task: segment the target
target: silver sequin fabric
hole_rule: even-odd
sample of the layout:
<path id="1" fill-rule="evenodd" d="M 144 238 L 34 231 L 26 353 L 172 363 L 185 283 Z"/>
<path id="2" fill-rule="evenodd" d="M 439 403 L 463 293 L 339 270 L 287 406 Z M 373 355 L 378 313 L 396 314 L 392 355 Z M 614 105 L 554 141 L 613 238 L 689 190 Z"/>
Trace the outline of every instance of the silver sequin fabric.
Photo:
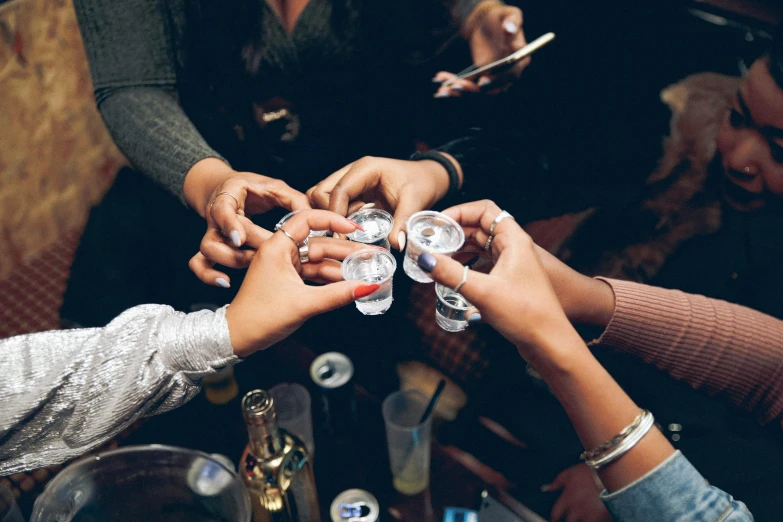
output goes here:
<path id="1" fill-rule="evenodd" d="M 57 464 L 78 456 L 112 438 L 139 418 L 166 412 L 184 404 L 198 393 L 202 377 L 240 360 L 233 354 L 224 309 L 183 314 L 163 305 L 143 305 L 129 309 L 103 328 L 43 332 L 0 340 L 0 476 Z"/>

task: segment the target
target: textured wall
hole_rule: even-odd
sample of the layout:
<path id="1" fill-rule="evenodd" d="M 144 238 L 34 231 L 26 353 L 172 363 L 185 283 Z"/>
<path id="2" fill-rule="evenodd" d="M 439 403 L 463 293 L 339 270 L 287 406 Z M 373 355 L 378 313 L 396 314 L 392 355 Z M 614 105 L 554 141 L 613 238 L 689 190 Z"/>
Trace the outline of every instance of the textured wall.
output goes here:
<path id="1" fill-rule="evenodd" d="M 60 235 L 83 227 L 89 208 L 102 197 L 123 159 L 112 143 L 94 106 L 89 72 L 72 5 L 71 0 L 14 0 L 0 6 L 0 278 L 7 276 L 12 269 L 35 256 L 54 243 Z"/>

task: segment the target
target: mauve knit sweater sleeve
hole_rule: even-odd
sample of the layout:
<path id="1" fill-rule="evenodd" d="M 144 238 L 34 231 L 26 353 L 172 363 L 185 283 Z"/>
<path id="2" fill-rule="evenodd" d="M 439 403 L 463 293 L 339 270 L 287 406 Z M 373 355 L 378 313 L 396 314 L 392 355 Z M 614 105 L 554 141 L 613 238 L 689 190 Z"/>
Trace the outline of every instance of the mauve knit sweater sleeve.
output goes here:
<path id="1" fill-rule="evenodd" d="M 98 108 L 105 123 L 116 144 L 136 168 L 160 184 L 184 203 L 183 185 L 186 174 L 195 163 L 207 157 L 223 158 L 207 144 L 177 102 L 175 57 L 178 49 L 178 35 L 184 23 L 184 12 L 177 10 L 178 2 L 167 3 L 162 0 L 73 0 L 91 72 Z"/>
<path id="2" fill-rule="evenodd" d="M 706 297 L 624 281 L 600 278 L 612 287 L 616 300 L 615 312 L 603 335 L 593 343 L 609 346 L 639 357 L 696 388 L 725 398 L 732 404 L 752 413 L 764 424 L 776 420 L 783 422 L 783 321 L 745 307 Z"/>

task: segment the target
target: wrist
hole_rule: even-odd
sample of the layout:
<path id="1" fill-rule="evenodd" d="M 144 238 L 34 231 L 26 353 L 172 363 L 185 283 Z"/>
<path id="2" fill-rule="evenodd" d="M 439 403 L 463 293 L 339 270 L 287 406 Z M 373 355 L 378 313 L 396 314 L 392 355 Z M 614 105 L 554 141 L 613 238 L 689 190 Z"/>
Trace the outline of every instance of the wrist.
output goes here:
<path id="1" fill-rule="evenodd" d="M 573 311 L 570 318 L 574 323 L 606 328 L 613 318 L 616 302 L 614 292 L 610 284 L 603 280 L 580 275 L 580 282 Z"/>
<path id="2" fill-rule="evenodd" d="M 430 206 L 445 197 L 453 195 L 461 188 L 463 181 L 463 175 L 461 167 L 455 158 L 449 154 L 437 151 L 429 151 L 427 152 L 417 152 L 410 158 L 417 162 L 419 167 L 425 172 L 424 176 L 435 184 L 435 194 L 434 201 L 430 201 Z"/>
<path id="3" fill-rule="evenodd" d="M 204 218 L 206 210 L 213 192 L 216 187 L 226 179 L 237 173 L 226 163 L 220 159 L 215 157 L 209 157 L 201 160 L 194 164 L 187 172 L 183 186 L 183 190 L 186 202 L 192 208 Z"/>
<path id="4" fill-rule="evenodd" d="M 467 40 L 470 40 L 477 30 L 484 22 L 489 12 L 495 8 L 506 5 L 505 3 L 499 0 L 483 0 L 477 4 L 465 19 L 460 30 L 461 35 Z"/>
<path id="5" fill-rule="evenodd" d="M 541 376 L 548 382 L 566 378 L 570 376 L 583 371 L 586 363 L 595 359 L 586 344 L 574 329 L 562 327 L 555 332 L 541 337 L 539 341 L 517 346 L 518 350 L 525 360 L 532 365 Z"/>

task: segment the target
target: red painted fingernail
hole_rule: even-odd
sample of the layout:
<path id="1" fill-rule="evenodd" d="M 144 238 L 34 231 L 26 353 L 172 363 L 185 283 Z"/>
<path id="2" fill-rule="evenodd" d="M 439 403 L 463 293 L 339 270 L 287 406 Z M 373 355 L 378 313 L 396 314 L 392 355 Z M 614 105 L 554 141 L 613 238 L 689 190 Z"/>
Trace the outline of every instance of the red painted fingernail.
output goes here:
<path id="1" fill-rule="evenodd" d="M 375 292 L 380 288 L 380 284 L 371 284 L 367 285 L 363 285 L 356 288 L 353 292 L 353 298 L 357 299 L 368 296 Z"/>
<path id="2" fill-rule="evenodd" d="M 363 232 L 365 231 L 359 224 L 352 220 L 348 219 L 347 220 L 347 221 L 354 225 L 357 229 Z"/>

